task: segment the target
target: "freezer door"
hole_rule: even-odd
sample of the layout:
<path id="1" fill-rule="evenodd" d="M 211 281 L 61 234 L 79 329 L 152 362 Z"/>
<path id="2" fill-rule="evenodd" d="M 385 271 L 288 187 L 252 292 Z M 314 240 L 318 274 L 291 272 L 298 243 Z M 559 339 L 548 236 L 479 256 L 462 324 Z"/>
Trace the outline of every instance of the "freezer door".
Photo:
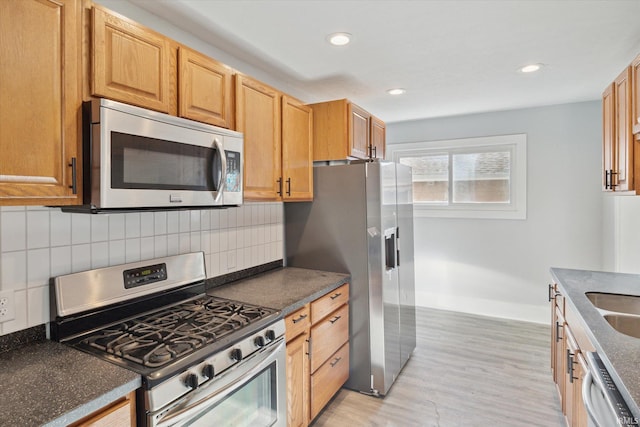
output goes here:
<path id="1" fill-rule="evenodd" d="M 367 174 L 367 213 L 369 249 L 370 323 L 371 349 L 372 389 L 382 395 L 386 394 L 400 371 L 400 319 L 399 298 L 396 205 L 396 172 L 394 163 L 382 162 L 368 165 L 371 172 Z"/>
<path id="2" fill-rule="evenodd" d="M 399 264 L 398 272 L 399 282 L 400 335 L 400 362 L 403 367 L 416 347 L 415 285 L 414 252 L 413 201 L 412 188 L 412 171 L 410 167 L 402 164 L 396 164 L 397 188 L 397 217 L 398 227 L 397 238 L 398 242 Z"/>

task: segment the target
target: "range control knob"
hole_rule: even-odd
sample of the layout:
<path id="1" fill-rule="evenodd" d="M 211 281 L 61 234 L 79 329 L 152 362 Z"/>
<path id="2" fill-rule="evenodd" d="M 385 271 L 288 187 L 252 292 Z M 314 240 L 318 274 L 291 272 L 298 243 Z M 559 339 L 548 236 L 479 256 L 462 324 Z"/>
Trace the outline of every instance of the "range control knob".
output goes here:
<path id="1" fill-rule="evenodd" d="M 203 376 L 207 377 L 207 378 L 211 379 L 214 377 L 215 373 L 214 366 L 211 364 L 206 364 L 203 368 L 202 372 Z"/>
<path id="2" fill-rule="evenodd" d="M 265 339 L 261 336 L 257 336 L 254 340 L 254 342 L 255 346 L 259 348 L 264 347 L 265 343 Z"/>
<path id="3" fill-rule="evenodd" d="M 188 387 L 194 389 L 198 387 L 198 376 L 195 374 L 187 374 L 184 380 L 184 384 Z"/>
<path id="4" fill-rule="evenodd" d="M 270 341 L 274 341 L 276 338 L 275 331 L 270 329 L 265 332 L 265 337 Z"/>
<path id="5" fill-rule="evenodd" d="M 237 348 L 235 348 L 231 350 L 230 354 L 230 358 L 235 361 L 241 361 L 243 357 L 241 349 Z"/>

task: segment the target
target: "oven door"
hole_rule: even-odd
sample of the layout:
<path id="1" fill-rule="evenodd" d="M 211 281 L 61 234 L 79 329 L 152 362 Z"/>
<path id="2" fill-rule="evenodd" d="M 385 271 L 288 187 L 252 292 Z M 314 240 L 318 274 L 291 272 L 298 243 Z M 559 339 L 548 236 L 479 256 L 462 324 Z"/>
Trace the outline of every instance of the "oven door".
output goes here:
<path id="1" fill-rule="evenodd" d="M 190 426 L 199 427 L 220 425 L 242 427 L 265 427 L 269 426 L 286 427 L 286 382 L 285 367 L 286 359 L 285 342 L 282 340 L 247 359 L 222 376 L 204 384 L 172 405 L 147 416 L 147 425 L 157 427 L 175 427 Z"/>

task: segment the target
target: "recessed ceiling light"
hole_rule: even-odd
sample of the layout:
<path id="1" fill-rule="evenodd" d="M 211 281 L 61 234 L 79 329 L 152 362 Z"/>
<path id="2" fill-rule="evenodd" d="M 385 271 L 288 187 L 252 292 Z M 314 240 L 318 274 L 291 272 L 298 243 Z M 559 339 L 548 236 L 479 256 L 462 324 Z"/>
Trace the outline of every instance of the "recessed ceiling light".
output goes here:
<path id="1" fill-rule="evenodd" d="M 341 46 L 345 45 L 349 43 L 351 39 L 351 34 L 343 32 L 337 32 L 339 33 L 334 33 L 327 36 L 327 40 L 333 45 L 337 46 Z"/>
<path id="2" fill-rule="evenodd" d="M 535 63 L 537 64 L 532 64 L 526 65 L 522 67 L 517 70 L 523 73 L 530 73 L 535 72 L 540 70 L 544 65 L 540 63 Z"/>
<path id="3" fill-rule="evenodd" d="M 387 90 L 387 93 L 391 95 L 400 95 L 405 93 L 406 91 L 405 89 L 401 88 L 393 88 L 395 89 L 391 89 Z"/>

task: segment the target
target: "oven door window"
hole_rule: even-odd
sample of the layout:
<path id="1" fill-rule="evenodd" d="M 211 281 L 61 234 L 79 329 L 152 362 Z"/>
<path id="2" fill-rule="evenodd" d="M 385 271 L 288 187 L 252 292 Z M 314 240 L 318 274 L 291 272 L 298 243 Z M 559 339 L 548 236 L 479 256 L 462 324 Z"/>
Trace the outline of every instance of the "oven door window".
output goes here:
<path id="1" fill-rule="evenodd" d="M 185 425 L 197 427 L 223 426 L 246 427 L 264 427 L 274 425 L 278 420 L 276 380 L 277 367 L 275 362 L 246 382 L 243 386 L 222 400 L 207 408 L 190 420 Z"/>
<path id="2" fill-rule="evenodd" d="M 122 133 L 113 131 L 111 135 L 111 188 L 122 189 L 188 190 L 197 191 L 218 191 L 221 180 L 222 169 L 220 155 L 217 149 Z"/>

